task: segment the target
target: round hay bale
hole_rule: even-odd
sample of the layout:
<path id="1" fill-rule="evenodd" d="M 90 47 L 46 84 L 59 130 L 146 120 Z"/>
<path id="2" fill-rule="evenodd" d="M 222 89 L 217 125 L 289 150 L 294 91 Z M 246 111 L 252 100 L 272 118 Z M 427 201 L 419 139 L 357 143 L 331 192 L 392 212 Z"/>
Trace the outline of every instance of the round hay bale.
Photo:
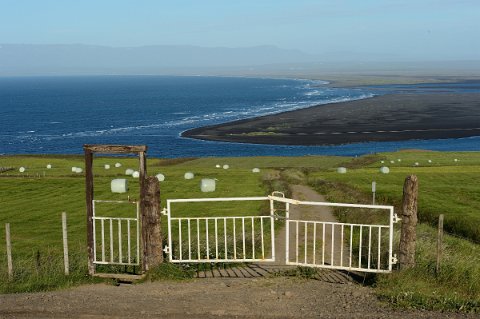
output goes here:
<path id="1" fill-rule="evenodd" d="M 122 164 L 117 162 L 115 165 L 116 168 L 118 168 L 122 166 Z"/>
<path id="2" fill-rule="evenodd" d="M 200 183 L 200 188 L 202 192 L 214 192 L 216 187 L 216 181 L 213 179 L 202 179 Z"/>
<path id="3" fill-rule="evenodd" d="M 348 173 L 347 172 L 347 168 L 343 167 L 338 167 L 337 169 L 337 173 L 342 174 Z"/>
<path id="4" fill-rule="evenodd" d="M 216 164 L 215 168 L 216 167 L 217 168 L 221 168 L 221 165 L 220 164 Z"/>
<path id="5" fill-rule="evenodd" d="M 72 167 L 71 170 L 74 174 L 75 173 L 77 169 L 77 167 Z"/>
<path id="6" fill-rule="evenodd" d="M 105 170 L 109 170 L 110 169 L 110 165 L 109 164 L 105 164 L 104 166 Z"/>
<path id="7" fill-rule="evenodd" d="M 384 166 L 380 168 L 380 172 L 384 174 L 388 174 L 390 171 L 390 169 L 388 167 Z"/>
<path id="8" fill-rule="evenodd" d="M 223 169 L 229 169 L 229 165 L 228 164 L 224 164 L 226 165 L 223 165 Z"/>
<path id="9" fill-rule="evenodd" d="M 163 182 L 165 180 L 165 176 L 162 174 L 160 173 L 156 175 L 156 177 L 159 182 Z"/>
<path id="10" fill-rule="evenodd" d="M 25 167 L 20 167 L 19 170 L 20 173 L 26 172 L 24 171 L 26 170 Z"/>
<path id="11" fill-rule="evenodd" d="M 130 169 L 126 169 L 125 174 L 126 175 L 130 175 L 131 176 L 134 172 L 134 170 L 129 168 Z"/>
<path id="12" fill-rule="evenodd" d="M 194 178 L 194 173 L 190 172 L 186 172 L 184 175 L 184 179 L 189 180 Z"/>
<path id="13" fill-rule="evenodd" d="M 253 168 L 252 171 L 254 173 L 259 173 L 260 171 L 260 169 L 258 168 Z"/>
<path id="14" fill-rule="evenodd" d="M 134 171 L 132 174 L 132 177 L 135 178 L 139 178 L 140 174 L 138 171 Z"/>
<path id="15" fill-rule="evenodd" d="M 49 169 L 53 168 L 52 167 L 52 165 L 51 164 L 47 164 L 46 168 Z"/>
<path id="16" fill-rule="evenodd" d="M 113 179 L 111 182 L 111 192 L 114 193 L 124 193 L 128 191 L 128 181 L 125 179 Z"/>
<path id="17" fill-rule="evenodd" d="M 83 169 L 78 167 L 76 167 L 75 173 L 77 173 L 78 174 L 83 172 Z"/>

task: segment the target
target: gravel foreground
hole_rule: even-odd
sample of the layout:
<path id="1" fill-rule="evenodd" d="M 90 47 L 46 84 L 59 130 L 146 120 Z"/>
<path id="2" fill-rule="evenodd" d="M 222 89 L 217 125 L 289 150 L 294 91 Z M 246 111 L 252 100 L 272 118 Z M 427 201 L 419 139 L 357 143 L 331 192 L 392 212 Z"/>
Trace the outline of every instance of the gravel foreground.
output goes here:
<path id="1" fill-rule="evenodd" d="M 38 293 L 27 293 L 7 295 L 0 295 L 0 318 L 221 318 L 398 318 L 474 318 L 474 315 L 407 310 L 396 310 L 378 301 L 371 288 L 361 286 L 355 283 L 342 284 L 288 277 L 270 277 L 268 278 L 214 278 L 175 282 L 170 281 L 118 286 L 104 284 L 88 285 L 61 291 Z"/>

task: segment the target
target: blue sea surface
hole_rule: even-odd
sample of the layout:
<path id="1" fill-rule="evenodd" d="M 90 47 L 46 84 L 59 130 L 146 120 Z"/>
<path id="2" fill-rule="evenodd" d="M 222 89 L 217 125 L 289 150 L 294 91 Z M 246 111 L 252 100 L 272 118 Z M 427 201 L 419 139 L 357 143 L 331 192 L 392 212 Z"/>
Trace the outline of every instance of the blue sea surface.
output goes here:
<path id="1" fill-rule="evenodd" d="M 336 146 L 297 146 L 259 145 L 203 141 L 180 137 L 181 132 L 192 128 L 302 108 L 320 104 L 366 98 L 395 91 L 411 90 L 410 87 L 394 87 L 331 88 L 322 81 L 262 78 L 179 76 L 97 76 L 93 77 L 34 77 L 0 78 L 0 154 L 83 154 L 82 144 L 106 144 L 149 145 L 149 156 L 166 157 L 235 156 L 262 156 L 267 155 L 288 156 L 314 154 L 350 156 L 409 148 L 416 148 L 436 150 L 480 150 L 480 137 L 439 140 L 361 143 Z M 441 87 L 456 92 L 471 91 L 470 84 Z M 480 92 L 478 82 L 472 92 Z M 433 90 L 427 86 L 421 90 Z"/>

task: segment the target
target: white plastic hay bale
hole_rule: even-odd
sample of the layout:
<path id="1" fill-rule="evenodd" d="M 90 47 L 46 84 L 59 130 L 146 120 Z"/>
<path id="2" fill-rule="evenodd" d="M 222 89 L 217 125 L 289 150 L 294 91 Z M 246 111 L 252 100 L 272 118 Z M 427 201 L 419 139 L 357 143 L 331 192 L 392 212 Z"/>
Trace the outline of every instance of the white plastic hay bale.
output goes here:
<path id="1" fill-rule="evenodd" d="M 431 161 L 429 158 L 428 163 L 432 163 L 432 159 Z"/>
<path id="2" fill-rule="evenodd" d="M 414 164 L 415 166 L 419 166 L 420 165 L 419 162 L 415 162 Z"/>
<path id="3" fill-rule="evenodd" d="M 229 165 L 228 164 L 224 164 L 226 165 L 223 165 L 223 169 L 229 169 Z"/>
<path id="4" fill-rule="evenodd" d="M 26 170 L 25 167 L 20 167 L 19 170 L 20 173 L 26 172 L 24 171 Z"/>
<path id="5" fill-rule="evenodd" d="M 260 169 L 258 168 L 253 168 L 252 171 L 254 173 L 259 173 L 260 171 Z"/>
<path id="6" fill-rule="evenodd" d="M 105 164 L 104 166 L 105 170 L 109 170 L 110 169 L 110 165 L 109 164 Z"/>
<path id="7" fill-rule="evenodd" d="M 216 168 L 221 168 L 221 165 L 220 164 L 216 164 Z"/>
<path id="8" fill-rule="evenodd" d="M 128 191 L 128 181 L 125 179 L 113 179 L 111 182 L 111 192 L 114 193 L 124 193 Z"/>
<path id="9" fill-rule="evenodd" d="M 397 162 L 401 162 L 401 159 L 397 159 Z"/>
<path id="10" fill-rule="evenodd" d="M 393 164 L 396 162 L 393 160 L 391 160 L 390 163 Z"/>
<path id="11" fill-rule="evenodd" d="M 159 182 L 163 182 L 165 180 L 165 176 L 162 174 L 160 173 L 156 175 L 156 177 Z"/>
<path id="12" fill-rule="evenodd" d="M 72 167 L 71 170 L 74 174 L 75 173 L 77 169 L 77 167 Z"/>
<path id="13" fill-rule="evenodd" d="M 83 169 L 78 167 L 76 167 L 75 173 L 77 173 L 78 174 L 83 172 Z"/>
<path id="14" fill-rule="evenodd" d="M 342 174 L 348 173 L 347 172 L 347 168 L 343 167 L 338 167 L 337 169 L 337 173 Z"/>
<path id="15" fill-rule="evenodd" d="M 52 167 L 52 165 L 51 164 L 47 164 L 46 168 L 49 169 L 53 168 Z"/>
<path id="16" fill-rule="evenodd" d="M 122 166 L 122 164 L 117 162 L 115 165 L 116 168 L 118 168 Z"/>
<path id="17" fill-rule="evenodd" d="M 190 172 L 186 172 L 184 175 L 184 178 L 187 180 L 193 179 L 194 177 L 194 173 Z"/>
<path id="18" fill-rule="evenodd" d="M 384 166 L 380 168 L 380 172 L 384 174 L 388 174 L 390 171 L 390 169 L 388 167 Z"/>
<path id="19" fill-rule="evenodd" d="M 134 171 L 132 174 L 132 177 L 135 178 L 139 178 L 140 174 L 138 171 Z"/>
<path id="20" fill-rule="evenodd" d="M 385 161 L 383 160 L 381 162 L 383 165 Z"/>
<path id="21" fill-rule="evenodd" d="M 216 185 L 216 181 L 213 179 L 202 179 L 200 183 L 200 188 L 202 192 L 214 192 L 215 190 Z"/>
<path id="22" fill-rule="evenodd" d="M 134 170 L 129 168 L 130 169 L 126 169 L 125 174 L 126 175 L 130 175 L 131 176 L 134 172 Z"/>
<path id="23" fill-rule="evenodd" d="M 455 157 L 454 162 L 458 162 L 458 158 L 457 160 Z"/>

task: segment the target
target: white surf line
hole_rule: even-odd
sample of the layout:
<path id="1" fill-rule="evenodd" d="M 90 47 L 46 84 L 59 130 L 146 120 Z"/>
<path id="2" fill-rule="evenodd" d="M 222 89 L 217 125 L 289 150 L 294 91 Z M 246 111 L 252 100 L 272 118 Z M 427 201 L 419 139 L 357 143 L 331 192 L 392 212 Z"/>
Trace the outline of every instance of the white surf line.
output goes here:
<path id="1" fill-rule="evenodd" d="M 351 134 L 364 134 L 385 133 L 394 133 L 415 132 L 423 132 L 444 131 L 469 131 L 480 130 L 480 128 L 451 128 L 449 129 L 418 129 L 396 130 L 389 130 L 367 131 L 358 131 L 336 132 L 317 132 L 313 134 L 316 135 L 330 135 Z"/>

